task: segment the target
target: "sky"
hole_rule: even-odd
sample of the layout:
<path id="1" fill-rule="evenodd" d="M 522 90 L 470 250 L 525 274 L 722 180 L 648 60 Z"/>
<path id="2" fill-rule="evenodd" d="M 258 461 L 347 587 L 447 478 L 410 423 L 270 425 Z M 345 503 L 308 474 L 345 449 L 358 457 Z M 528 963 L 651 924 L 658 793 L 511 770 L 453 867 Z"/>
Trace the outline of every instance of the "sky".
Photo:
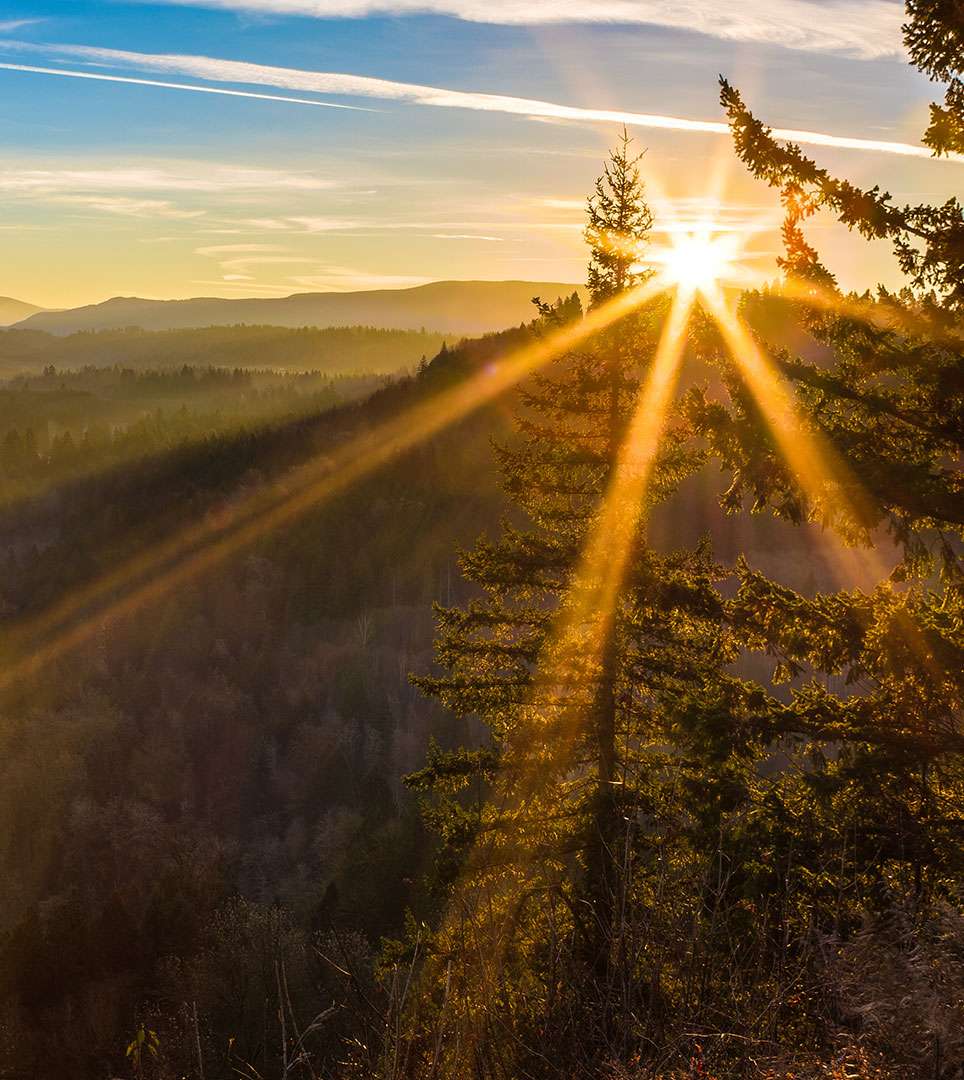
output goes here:
<path id="1" fill-rule="evenodd" d="M 906 62 L 900 41 L 901 5 L 890 0 L 321 0 L 0 0 L 0 293 L 47 307 L 77 306 L 117 296 L 283 296 L 294 292 L 406 287 L 432 280 L 497 279 L 579 282 L 585 278 L 586 251 L 581 236 L 586 196 L 624 122 L 637 143 L 659 233 L 710 217 L 723 229 L 750 230 L 749 264 L 764 277 L 774 274 L 779 210 L 771 191 L 745 174 L 722 128 L 716 78 L 725 73 L 763 120 L 794 137 L 834 173 L 865 185 L 880 184 L 901 201 L 941 201 L 964 190 L 964 161 L 931 160 L 918 146 L 929 103 L 941 93 Z M 898 282 L 887 248 L 857 240 L 830 221 L 816 220 L 810 234 L 845 287 Z"/>

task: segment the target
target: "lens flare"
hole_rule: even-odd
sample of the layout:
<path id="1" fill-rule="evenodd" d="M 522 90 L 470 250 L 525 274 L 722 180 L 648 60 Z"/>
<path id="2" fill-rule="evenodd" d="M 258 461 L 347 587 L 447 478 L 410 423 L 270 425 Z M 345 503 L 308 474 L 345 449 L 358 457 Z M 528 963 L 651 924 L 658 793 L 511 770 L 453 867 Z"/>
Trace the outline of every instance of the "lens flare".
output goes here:
<path id="1" fill-rule="evenodd" d="M 704 294 L 715 288 L 721 283 L 734 281 L 743 277 L 745 270 L 739 264 L 743 239 L 737 234 L 732 233 L 716 236 L 707 228 L 672 236 L 670 245 L 650 253 L 649 260 L 666 283 L 685 295 Z"/>

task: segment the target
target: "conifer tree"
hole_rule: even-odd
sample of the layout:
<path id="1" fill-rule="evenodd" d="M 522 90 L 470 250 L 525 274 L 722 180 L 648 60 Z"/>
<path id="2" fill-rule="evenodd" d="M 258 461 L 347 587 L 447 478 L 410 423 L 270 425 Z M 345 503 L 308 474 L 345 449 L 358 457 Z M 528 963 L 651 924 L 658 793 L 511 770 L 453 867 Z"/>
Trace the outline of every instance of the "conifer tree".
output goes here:
<path id="1" fill-rule="evenodd" d="M 666 875 L 673 841 L 684 834 L 686 776 L 703 771 L 682 748 L 697 713 L 717 715 L 718 726 L 765 703 L 743 683 L 722 673 L 738 647 L 721 623 L 722 603 L 713 583 L 719 572 L 705 549 L 659 554 L 647 544 L 645 524 L 652 503 L 667 496 L 701 461 L 681 440 L 668 436 L 658 454 L 648 492 L 640 503 L 621 508 L 617 527 L 633 537 L 612 611 L 581 610 L 575 598 L 602 569 L 581 562 L 588 538 L 599 525 L 622 446 L 668 314 L 662 300 L 643 304 L 556 361 L 523 390 L 516 442 L 498 449 L 507 491 L 524 515 L 525 524 L 507 521 L 498 540 L 483 539 L 461 560 L 464 574 L 482 593 L 464 608 L 440 610 L 437 658 L 446 673 L 418 682 L 457 715 L 478 717 L 486 729 L 480 749 L 445 752 L 434 746 L 426 769 L 408 779 L 413 788 L 433 796 L 428 814 L 442 835 L 441 872 L 447 878 L 449 914 L 433 944 L 438 960 L 464 969 L 458 986 L 447 966 L 446 1009 L 470 1018 L 471 1035 L 446 1036 L 448 1075 L 467 1075 L 469 1054 L 479 1075 L 508 1077 L 525 1074 L 563 1075 L 539 1059 L 554 1041 L 561 1070 L 591 1069 L 639 1044 L 638 1015 L 649 1014 L 651 1035 L 672 1011 L 661 982 L 659 947 L 639 933 Z M 589 201 L 586 236 L 592 253 L 588 276 L 592 310 L 639 287 L 648 273 L 641 267 L 652 221 L 628 138 L 624 135 Z M 558 325 L 558 312 L 541 305 L 545 322 Z M 702 731 L 687 747 L 713 741 Z"/>
<path id="2" fill-rule="evenodd" d="M 815 363 L 781 349 L 771 350 L 815 431 L 846 464 L 850 498 L 842 503 L 840 485 L 808 499 L 786 469 L 773 467 L 777 454 L 753 409 L 742 408 L 739 393 L 729 414 L 693 398 L 691 414 L 735 479 L 733 498 L 752 492 L 756 501 L 792 517 L 800 508 L 867 544 L 888 535 L 904 556 L 890 583 L 909 581 L 897 597 L 885 582 L 874 600 L 837 598 L 839 620 L 848 609 L 851 623 L 865 627 L 859 648 L 871 645 L 870 627 L 902 622 L 903 631 L 876 641 L 873 663 L 883 664 L 901 637 L 909 666 L 898 665 L 902 687 L 917 682 L 932 689 L 935 731 L 920 731 L 919 748 L 940 754 L 960 750 L 961 594 L 960 538 L 964 533 L 964 488 L 960 468 L 964 440 L 964 207 L 954 198 L 939 206 L 896 207 L 878 187 L 863 191 L 833 177 L 791 145 L 781 146 L 745 106 L 738 92 L 722 80 L 722 101 L 731 121 L 737 152 L 754 174 L 779 189 L 787 212 L 784 229 L 786 289 L 780 295 L 752 294 L 743 301 L 749 319 L 768 306 L 803 326 L 831 359 Z M 910 282 L 901 292 L 845 296 L 804 235 L 805 220 L 819 207 L 833 210 L 844 224 L 870 238 L 890 238 Z M 964 60 L 960 4 L 911 0 L 904 38 L 912 59 L 931 76 L 951 79 L 944 108 L 934 107 L 946 129 L 962 124 L 960 77 Z M 869 661 L 853 644 L 841 641 L 838 656 L 824 655 L 822 665 L 830 670 Z M 947 138 L 935 134 L 935 120 L 924 139 L 938 154 L 953 149 Z M 881 718 L 881 738 L 893 736 L 902 709 Z M 846 503 L 861 503 L 860 521 L 845 512 Z M 862 604 L 874 609 L 857 615 Z"/>
<path id="3" fill-rule="evenodd" d="M 964 10 L 958 0 L 907 0 L 908 20 L 904 27 L 904 39 L 911 61 L 930 78 L 948 83 L 943 107 L 935 103 L 931 105 L 929 126 L 922 141 L 937 154 L 964 153 Z"/>
<path id="4" fill-rule="evenodd" d="M 737 595 L 727 610 L 749 646 L 775 659 L 777 680 L 794 680 L 789 702 L 772 729 L 805 765 L 797 780 L 788 772 L 777 775 L 758 839 L 762 851 L 793 848 L 801 870 L 798 905 L 810 923 L 842 948 L 861 921 L 910 911 L 913 928 L 902 948 L 912 953 L 943 904 L 959 902 L 964 821 L 964 733 L 961 728 L 964 652 L 961 540 L 964 536 L 964 496 L 960 468 L 964 443 L 964 209 L 956 198 L 937 206 L 898 206 L 878 186 L 863 190 L 833 176 L 793 145 L 782 145 L 747 108 L 738 92 L 723 79 L 722 94 L 738 154 L 754 175 L 779 189 L 785 207 L 783 285 L 743 297 L 743 311 L 751 326 L 801 325 L 821 347 L 819 362 L 767 343 L 765 329 L 756 334 L 795 396 L 805 424 L 843 469 L 808 487 L 787 468 L 758 408 L 742 387 L 738 365 L 719 354 L 730 399 L 716 402 L 694 390 L 687 404 L 689 417 L 733 479 L 726 501 L 734 511 L 749 497 L 757 507 L 795 521 L 808 518 L 835 529 L 866 551 L 867 565 L 882 567 L 879 584 L 805 597 L 741 562 Z M 943 108 L 935 105 L 925 141 L 937 154 L 960 150 L 962 27 L 959 4 L 911 1 L 905 39 L 913 62 L 933 76 L 951 79 Z M 822 207 L 868 239 L 890 239 L 909 284 L 900 291 L 845 295 L 804 234 L 808 217 Z M 936 1034 L 932 1059 L 916 1064 L 940 1076 L 940 1038 Z M 827 688 L 831 679 L 845 686 L 835 694 Z"/>

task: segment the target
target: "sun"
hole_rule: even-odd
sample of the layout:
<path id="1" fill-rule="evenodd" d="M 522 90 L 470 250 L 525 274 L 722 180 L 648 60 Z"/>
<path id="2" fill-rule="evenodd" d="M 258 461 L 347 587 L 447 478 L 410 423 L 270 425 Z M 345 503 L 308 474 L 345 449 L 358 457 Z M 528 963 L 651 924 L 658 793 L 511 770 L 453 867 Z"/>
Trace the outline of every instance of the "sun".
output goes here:
<path id="1" fill-rule="evenodd" d="M 653 265 L 663 282 L 683 293 L 711 293 L 723 282 L 740 276 L 737 264 L 740 247 L 739 239 L 733 234 L 714 235 L 709 229 L 670 234 L 670 245 L 648 252 L 647 262 Z"/>

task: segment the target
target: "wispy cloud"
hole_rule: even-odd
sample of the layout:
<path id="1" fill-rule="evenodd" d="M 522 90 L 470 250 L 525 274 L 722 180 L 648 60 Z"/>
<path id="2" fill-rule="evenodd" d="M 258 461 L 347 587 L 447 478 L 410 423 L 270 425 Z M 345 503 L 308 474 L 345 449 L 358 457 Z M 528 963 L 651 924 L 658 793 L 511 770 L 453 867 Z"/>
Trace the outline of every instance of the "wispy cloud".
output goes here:
<path id="1" fill-rule="evenodd" d="M 433 233 L 431 238 L 450 240 L 468 240 L 492 242 L 505 242 L 502 237 L 478 234 L 452 233 Z"/>
<path id="2" fill-rule="evenodd" d="M 290 295 L 294 290 L 290 284 L 259 284 L 242 275 L 229 275 L 221 279 L 192 279 L 190 285 L 215 286 L 221 293 L 229 292 L 236 296 L 245 296 L 255 293 L 265 293 L 269 295 Z"/>
<path id="3" fill-rule="evenodd" d="M 193 279 L 191 283 L 196 285 L 213 286 L 224 292 L 229 292 L 235 295 L 249 295 L 253 293 L 263 293 L 269 295 L 289 295 L 296 292 L 314 291 L 333 292 L 353 291 L 360 289 L 380 289 L 403 288 L 425 284 L 432 279 L 426 276 L 416 275 L 388 274 L 366 271 L 347 266 L 317 264 L 313 272 L 289 277 L 282 283 L 257 283 L 240 275 L 229 274 L 220 280 L 206 279 Z"/>
<path id="4" fill-rule="evenodd" d="M 541 200 L 541 205 L 554 209 L 575 210 L 584 211 L 586 206 L 586 200 L 574 198 L 569 199 L 563 198 L 545 198 Z"/>
<path id="5" fill-rule="evenodd" d="M 347 291 L 361 289 L 400 288 L 424 284 L 432 278 L 419 275 L 409 275 L 372 273 L 349 267 L 332 265 L 321 267 L 311 274 L 294 276 L 287 279 L 296 285 L 313 290 L 330 291 Z"/>
<path id="6" fill-rule="evenodd" d="M 282 245 L 257 243 L 231 243 L 200 246 L 195 249 L 194 255 L 216 259 L 222 272 L 224 281 L 249 281 L 254 280 L 248 272 L 256 266 L 281 266 L 286 265 L 317 266 L 317 259 L 288 254 L 290 249 Z"/>
<path id="7" fill-rule="evenodd" d="M 220 261 L 221 270 L 239 273 L 245 273 L 251 268 L 256 266 L 309 265 L 317 265 L 317 259 L 308 257 L 292 256 L 252 255 Z"/>
<path id="8" fill-rule="evenodd" d="M 263 244 L 223 244 L 203 246 L 195 249 L 195 255 L 218 257 L 227 254 L 235 255 L 240 254 L 269 253 L 283 252 L 289 249 L 281 245 Z"/>
<path id="9" fill-rule="evenodd" d="M 300 229 L 308 233 L 314 234 L 338 231 L 352 230 L 361 227 L 364 223 L 354 219 L 344 219 L 329 217 L 307 216 L 294 216 L 285 219 L 289 225 Z"/>
<path id="10" fill-rule="evenodd" d="M 13 166 L 0 169 L 0 192 L 8 198 L 71 207 L 123 217 L 163 218 L 188 221 L 209 214 L 211 197 L 239 200 L 243 203 L 277 197 L 279 192 L 311 195 L 334 187 L 330 180 L 308 172 L 250 168 L 212 163 L 191 163 L 143 161 L 124 165 L 99 160 L 85 167 L 49 167 Z M 217 219 L 211 222 L 211 229 L 222 229 L 224 222 Z"/>
<path id="11" fill-rule="evenodd" d="M 635 127 L 721 135 L 729 134 L 723 122 L 627 111 L 594 109 L 499 94 L 460 91 L 357 75 L 286 68 L 202 56 L 151 54 L 84 46 L 0 42 L 0 48 L 45 50 L 73 60 L 116 67 L 130 67 L 184 75 L 212 82 L 265 85 L 283 89 L 396 101 L 441 108 L 453 108 L 513 115 L 533 119 L 548 118 L 579 122 L 622 124 Z M 816 131 L 778 128 L 772 133 L 778 138 L 804 144 L 927 158 L 932 154 L 923 145 L 839 135 Z M 957 154 L 939 160 L 962 162 L 964 155 Z"/>
<path id="12" fill-rule="evenodd" d="M 0 20 L 0 33 L 11 33 L 32 25 L 37 25 L 45 20 L 38 18 L 26 18 L 28 19 L 6 20 Z"/>
<path id="13" fill-rule="evenodd" d="M 201 86 L 96 73 L 10 63 L 0 63 L 0 69 L 88 80 L 148 86 L 169 89 L 244 98 L 284 102 L 325 108 L 348 109 L 355 111 L 372 111 L 359 107 L 278 95 Z"/>
<path id="14" fill-rule="evenodd" d="M 192 220 L 204 215 L 206 211 L 183 209 L 166 200 L 137 198 L 124 196 L 94 195 L 89 196 L 77 195 L 62 195 L 55 197 L 57 202 L 99 212 L 128 217 L 162 218 L 176 220 Z"/>
<path id="15" fill-rule="evenodd" d="M 133 165 L 101 165 L 91 168 L 14 168 L 0 169 L 0 192 L 47 194 L 97 191 L 110 192 L 176 192 L 210 194 L 283 190 L 314 191 L 329 189 L 334 186 L 330 180 L 310 173 L 239 167 L 215 164 L 166 164 L 145 163 Z"/>
<path id="16" fill-rule="evenodd" d="M 560 0 L 160 0 L 171 5 L 192 6 L 275 15 L 298 15 L 322 18 L 353 18 L 379 14 L 400 15 L 431 13 L 479 23 L 514 25 L 534 25 L 550 23 L 598 23 L 641 24 L 699 33 L 726 40 L 771 44 L 803 50 L 838 52 L 862 58 L 892 57 L 900 52 L 903 5 L 891 0 L 746 0 L 587 0 L 565 3 Z"/>

